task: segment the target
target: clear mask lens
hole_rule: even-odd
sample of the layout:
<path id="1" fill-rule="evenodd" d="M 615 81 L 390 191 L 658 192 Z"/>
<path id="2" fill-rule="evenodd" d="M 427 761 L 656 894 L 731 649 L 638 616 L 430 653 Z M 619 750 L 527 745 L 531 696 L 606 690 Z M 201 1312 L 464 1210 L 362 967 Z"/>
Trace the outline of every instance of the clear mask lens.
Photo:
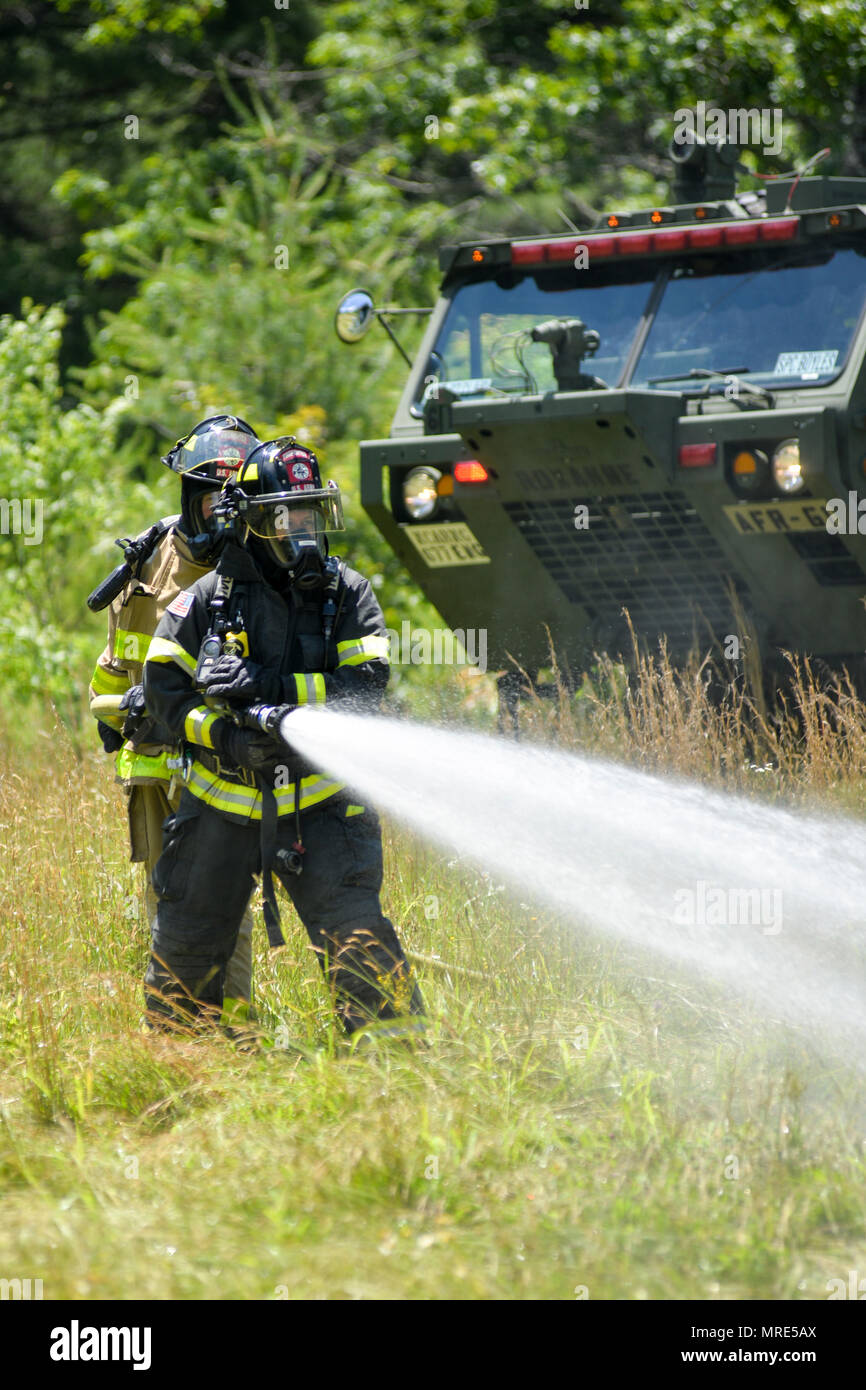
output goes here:
<path id="1" fill-rule="evenodd" d="M 340 498 L 334 490 L 324 494 L 318 491 L 314 494 L 281 494 L 261 499 L 250 499 L 243 506 L 242 515 L 251 532 L 262 539 L 288 542 L 306 537 L 316 540 L 329 531 L 344 529 Z"/>

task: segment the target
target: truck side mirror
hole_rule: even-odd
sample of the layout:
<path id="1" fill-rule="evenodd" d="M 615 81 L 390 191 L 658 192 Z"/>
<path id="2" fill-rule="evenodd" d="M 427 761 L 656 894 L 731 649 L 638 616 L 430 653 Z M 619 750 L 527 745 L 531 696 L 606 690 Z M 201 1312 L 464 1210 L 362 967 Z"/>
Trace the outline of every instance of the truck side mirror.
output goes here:
<path id="1" fill-rule="evenodd" d="M 346 295 L 341 301 L 337 309 L 335 319 L 335 327 L 338 338 L 343 342 L 350 344 L 358 342 L 366 335 L 376 316 L 372 298 L 364 289 L 355 289 Z"/>

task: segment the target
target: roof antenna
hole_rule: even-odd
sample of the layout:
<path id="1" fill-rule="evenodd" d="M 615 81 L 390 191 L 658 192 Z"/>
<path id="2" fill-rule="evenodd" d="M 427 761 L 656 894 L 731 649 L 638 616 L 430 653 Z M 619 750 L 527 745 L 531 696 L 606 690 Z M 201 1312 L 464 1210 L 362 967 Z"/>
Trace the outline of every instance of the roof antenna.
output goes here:
<path id="1" fill-rule="evenodd" d="M 563 210 L 557 209 L 558 214 L 560 215 L 571 231 L 578 235 L 580 234 L 579 229 L 566 214 Z"/>

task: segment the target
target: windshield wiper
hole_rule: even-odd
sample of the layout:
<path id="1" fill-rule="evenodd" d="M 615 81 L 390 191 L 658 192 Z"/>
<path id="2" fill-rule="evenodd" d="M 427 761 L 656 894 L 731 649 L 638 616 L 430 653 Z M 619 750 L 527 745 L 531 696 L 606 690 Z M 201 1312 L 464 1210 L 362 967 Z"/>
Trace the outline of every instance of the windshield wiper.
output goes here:
<path id="1" fill-rule="evenodd" d="M 741 401 L 739 392 L 743 391 L 747 395 L 760 400 L 762 408 L 771 408 L 775 403 L 772 393 L 765 387 L 743 380 L 741 375 L 750 371 L 749 367 L 740 367 L 733 369 L 722 370 L 693 367 L 688 371 L 669 376 L 656 377 L 647 379 L 647 385 L 660 384 L 687 379 L 706 378 L 706 384 L 702 390 L 691 394 L 708 395 L 711 381 L 716 379 L 735 384 L 738 392 L 728 397 L 740 408 L 748 410 L 750 402 Z"/>

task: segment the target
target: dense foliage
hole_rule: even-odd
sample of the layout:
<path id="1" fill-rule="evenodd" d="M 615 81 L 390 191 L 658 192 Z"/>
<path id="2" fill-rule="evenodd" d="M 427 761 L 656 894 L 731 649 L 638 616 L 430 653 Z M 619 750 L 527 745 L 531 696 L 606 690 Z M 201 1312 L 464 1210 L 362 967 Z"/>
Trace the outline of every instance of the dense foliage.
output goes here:
<path id="1" fill-rule="evenodd" d="M 310 424 L 353 501 L 353 440 L 385 433 L 403 376 L 402 362 L 379 332 L 350 352 L 333 336 L 332 315 L 338 295 L 360 282 L 383 303 L 426 304 L 436 292 L 436 244 L 485 230 L 530 233 L 571 220 L 586 227 L 600 208 L 664 196 L 675 111 L 699 100 L 725 108 L 773 107 L 783 112 L 783 141 L 778 156 L 747 149 L 743 165 L 765 174 L 800 166 L 824 144 L 833 148 L 827 171 L 866 172 L 866 33 L 858 0 L 794 5 L 777 0 L 746 13 L 731 0 L 537 0 L 530 6 L 507 0 L 382 0 L 377 5 L 281 0 L 260 9 L 208 0 L 22 0 L 0 12 L 5 58 L 0 93 L 0 140 L 6 159 L 0 203 L 3 433 L 0 497 L 45 504 L 45 538 L 27 547 L 4 511 L 0 568 L 7 597 L 0 624 L 2 686 L 20 692 L 62 686 L 71 709 L 80 693 L 99 624 L 81 618 L 84 594 L 106 564 L 112 538 L 175 506 L 156 459 L 164 446 L 212 408 L 234 408 L 268 432 Z M 358 563 L 382 574 L 395 619 L 413 592 L 368 525 L 353 552 Z M 420 330 L 407 319 L 401 331 L 410 351 Z"/>

